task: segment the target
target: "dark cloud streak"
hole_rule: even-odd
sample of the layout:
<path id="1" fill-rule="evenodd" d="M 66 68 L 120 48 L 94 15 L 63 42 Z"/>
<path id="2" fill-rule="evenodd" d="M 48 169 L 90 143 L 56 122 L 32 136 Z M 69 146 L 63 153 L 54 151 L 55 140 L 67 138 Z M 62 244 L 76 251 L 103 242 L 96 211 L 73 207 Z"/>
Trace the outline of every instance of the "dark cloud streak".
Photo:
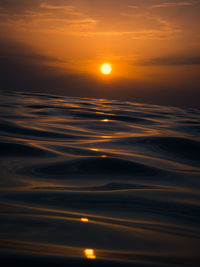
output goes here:
<path id="1" fill-rule="evenodd" d="M 144 60 L 138 63 L 139 65 L 146 66 L 154 66 L 152 65 L 161 66 L 173 66 L 190 65 L 200 65 L 200 56 L 199 54 L 195 56 L 185 56 L 185 55 L 176 57 L 178 56 L 170 57 L 172 56 L 166 57 L 161 57 L 150 59 Z"/>
<path id="2" fill-rule="evenodd" d="M 24 64 L 31 65 L 35 63 L 37 65 L 42 65 L 51 62 L 55 62 L 59 63 L 63 61 L 61 61 L 56 58 L 44 55 L 34 51 L 35 50 L 22 44 L 17 43 L 3 42 L 1 40 L 0 45 L 0 50 L 1 48 L 0 56 L 0 60 L 3 61 L 10 61 L 15 62 L 20 65 Z"/>

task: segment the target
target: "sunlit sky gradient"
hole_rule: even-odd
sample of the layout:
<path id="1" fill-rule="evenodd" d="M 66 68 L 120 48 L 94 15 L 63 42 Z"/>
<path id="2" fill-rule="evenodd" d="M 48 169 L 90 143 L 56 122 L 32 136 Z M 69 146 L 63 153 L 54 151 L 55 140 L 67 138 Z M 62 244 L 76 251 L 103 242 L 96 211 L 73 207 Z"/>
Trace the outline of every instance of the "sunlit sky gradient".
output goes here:
<path id="1" fill-rule="evenodd" d="M 58 94 L 74 96 L 121 99 L 158 104 L 190 106 L 199 106 L 200 92 L 200 0 L 195 0 L 0 0 L 0 89 Z M 111 62 L 113 67 L 112 74 L 108 77 L 103 77 L 99 70 L 102 62 Z"/>

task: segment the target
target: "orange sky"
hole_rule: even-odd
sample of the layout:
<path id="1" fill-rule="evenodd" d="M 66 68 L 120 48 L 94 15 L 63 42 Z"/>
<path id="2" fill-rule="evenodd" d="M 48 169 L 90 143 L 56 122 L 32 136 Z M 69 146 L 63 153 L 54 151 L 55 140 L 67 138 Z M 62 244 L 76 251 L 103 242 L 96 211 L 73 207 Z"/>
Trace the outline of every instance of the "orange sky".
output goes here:
<path id="1" fill-rule="evenodd" d="M 47 74 L 50 68 L 52 76 L 61 75 L 67 85 L 67 76 L 77 76 L 84 84 L 84 88 L 87 88 L 88 79 L 92 79 L 93 83 L 98 87 L 98 83 L 106 82 L 112 85 L 110 90 L 114 90 L 114 83 L 126 88 L 126 96 L 122 95 L 122 99 L 138 97 L 138 93 L 133 95 L 140 87 L 142 91 L 139 100 L 148 95 L 153 88 L 158 88 L 151 94 L 161 94 L 160 102 L 166 95 L 160 92 L 169 88 L 169 92 L 176 91 L 179 96 L 182 88 L 184 97 L 190 94 L 189 87 L 194 95 L 199 92 L 200 40 L 199 30 L 200 26 L 200 1 L 194 0 L 87 0 L 0 0 L 0 27 L 1 35 L 0 39 L 1 57 L 10 75 L 17 77 L 17 66 L 14 70 L 14 65 L 27 66 L 27 70 L 34 65 L 34 69 L 46 68 Z M 112 75 L 106 80 L 99 72 L 99 65 L 106 60 L 112 63 L 113 67 Z M 38 91 L 40 87 L 48 88 L 48 84 L 42 83 L 40 78 L 32 90 Z M 70 95 L 73 90 L 66 89 L 66 93 L 63 88 L 59 93 Z M 108 97 L 119 98 L 121 94 L 113 92 Z M 77 90 L 76 95 L 84 96 L 84 90 Z M 0 80 L 3 87 L 9 87 L 5 80 Z M 16 82 L 16 87 L 25 87 L 25 85 Z M 28 75 L 31 82 L 31 69 Z M 56 87 L 60 84 L 54 81 Z M 95 89 L 91 96 L 95 96 Z M 87 89 L 85 96 L 89 96 Z M 102 96 L 98 92 L 97 97 Z M 153 102 L 153 98 L 148 101 Z"/>

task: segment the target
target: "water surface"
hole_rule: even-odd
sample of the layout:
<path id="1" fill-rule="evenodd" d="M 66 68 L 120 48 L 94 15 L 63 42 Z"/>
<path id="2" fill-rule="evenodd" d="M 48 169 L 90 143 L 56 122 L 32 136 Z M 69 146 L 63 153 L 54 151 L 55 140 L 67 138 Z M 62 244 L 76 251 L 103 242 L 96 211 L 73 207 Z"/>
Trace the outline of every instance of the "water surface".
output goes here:
<path id="1" fill-rule="evenodd" d="M 10 93 L 2 91 L 0 95 L 0 201 L 0 257 L 5 266 L 18 263 L 22 266 L 49 266 L 49 264 L 59 266 L 197 266 L 200 259 L 199 253 L 200 243 L 200 111 L 196 109 L 184 109 L 102 99 L 75 98 L 23 93 Z"/>

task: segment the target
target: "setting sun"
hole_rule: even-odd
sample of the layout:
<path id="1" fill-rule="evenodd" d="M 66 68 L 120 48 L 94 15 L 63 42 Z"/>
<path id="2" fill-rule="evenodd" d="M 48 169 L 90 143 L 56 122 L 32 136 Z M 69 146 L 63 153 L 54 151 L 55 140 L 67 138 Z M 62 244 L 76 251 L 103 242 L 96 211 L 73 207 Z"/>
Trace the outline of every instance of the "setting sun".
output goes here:
<path id="1" fill-rule="evenodd" d="M 100 69 L 102 74 L 107 75 L 111 74 L 112 70 L 112 67 L 110 63 L 104 63 L 102 64 Z"/>

